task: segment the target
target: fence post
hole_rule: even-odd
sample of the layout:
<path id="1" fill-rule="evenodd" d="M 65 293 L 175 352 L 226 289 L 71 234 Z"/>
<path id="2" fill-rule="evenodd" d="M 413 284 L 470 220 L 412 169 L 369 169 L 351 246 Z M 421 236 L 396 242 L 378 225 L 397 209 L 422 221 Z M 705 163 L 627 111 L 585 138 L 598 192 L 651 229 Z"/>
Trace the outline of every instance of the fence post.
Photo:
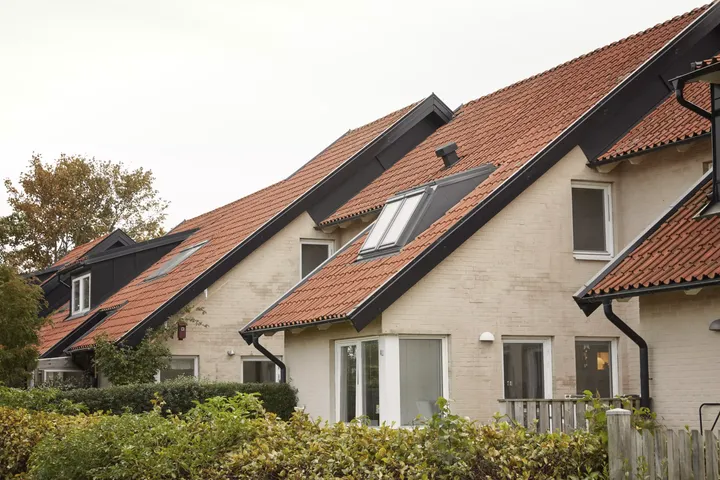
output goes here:
<path id="1" fill-rule="evenodd" d="M 618 408 L 607 410 L 608 448 L 608 452 L 610 467 L 610 480 L 624 480 L 626 469 L 634 463 L 635 439 L 633 435 L 635 434 L 631 427 L 631 414 L 629 410 Z"/>

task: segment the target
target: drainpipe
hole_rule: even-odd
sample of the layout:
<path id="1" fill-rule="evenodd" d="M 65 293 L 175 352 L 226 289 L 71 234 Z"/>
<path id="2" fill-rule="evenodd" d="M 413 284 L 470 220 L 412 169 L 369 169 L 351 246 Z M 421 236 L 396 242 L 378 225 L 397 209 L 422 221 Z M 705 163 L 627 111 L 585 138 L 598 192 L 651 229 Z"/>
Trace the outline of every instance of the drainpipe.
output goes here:
<path id="1" fill-rule="evenodd" d="M 612 303 L 611 299 L 603 301 L 603 307 L 606 318 L 614 325 L 618 328 L 638 346 L 640 351 L 640 373 L 641 393 L 640 406 L 650 408 L 649 375 L 649 359 L 648 346 L 645 340 L 631 328 L 613 312 Z"/>
<path id="2" fill-rule="evenodd" d="M 252 345 L 265 356 L 277 366 L 280 370 L 280 383 L 286 383 L 286 365 L 278 358 L 269 351 L 263 346 L 259 342 L 260 335 L 257 334 L 252 336 Z"/>

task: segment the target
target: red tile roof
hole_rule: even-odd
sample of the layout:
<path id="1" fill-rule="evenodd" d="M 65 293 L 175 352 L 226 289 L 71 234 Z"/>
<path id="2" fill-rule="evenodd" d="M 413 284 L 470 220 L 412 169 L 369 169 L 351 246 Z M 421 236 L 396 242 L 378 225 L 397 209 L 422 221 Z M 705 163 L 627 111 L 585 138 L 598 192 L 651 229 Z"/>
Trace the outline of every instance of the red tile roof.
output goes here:
<path id="1" fill-rule="evenodd" d="M 42 355 L 87 319 L 87 316 L 67 321 L 63 319 L 68 318 L 69 310 L 69 303 L 67 303 L 49 315 L 50 322 L 41 328 L 39 335 L 40 340 L 39 353 Z"/>
<path id="2" fill-rule="evenodd" d="M 171 233 L 193 229 L 200 229 L 154 265 L 104 302 L 99 308 L 127 302 L 118 312 L 106 319 L 87 335 L 74 344 L 72 348 L 92 346 L 97 335 L 106 334 L 112 339 L 118 339 L 171 299 L 196 278 L 219 261 L 253 233 L 380 134 L 411 110 L 414 105 L 410 105 L 362 127 L 349 131 L 319 154 L 289 178 L 222 207 L 184 222 Z M 166 275 L 149 282 L 144 281 L 147 276 L 159 268 L 179 251 L 203 241 L 209 242 Z"/>
<path id="3" fill-rule="evenodd" d="M 79 260 L 91 251 L 96 246 L 110 235 L 106 234 L 84 244 L 77 246 L 56 262 L 50 267 L 55 267 L 67 265 Z"/>
<path id="4" fill-rule="evenodd" d="M 617 143 L 596 160 L 603 162 L 610 162 L 614 161 L 660 147 L 688 140 L 701 135 L 708 134 L 710 130 L 710 121 L 679 105 L 673 93 L 662 103 L 652 111 Z M 685 88 L 685 97 L 689 100 L 705 109 L 710 110 L 710 97 L 708 85 L 700 83 L 690 83 Z"/>
<path id="5" fill-rule="evenodd" d="M 497 167 L 493 174 L 431 226 L 397 254 L 360 262 L 356 261 L 364 235 L 339 253 L 322 268 L 247 326 L 246 331 L 302 325 L 329 319 L 344 319 L 375 291 L 401 271 L 505 181 L 573 123 L 651 56 L 701 14 L 702 8 L 600 49 L 462 106 L 448 124 L 438 130 L 325 221 L 331 222 L 381 208 L 387 199 L 395 193 L 440 177 L 489 162 Z M 451 141 L 456 142 L 461 160 L 446 171 L 434 152 L 436 148 Z"/>
<path id="6" fill-rule="evenodd" d="M 636 290 L 663 285 L 670 285 L 709 279 L 720 278 L 720 216 L 694 218 L 707 203 L 707 197 L 712 188 L 711 175 L 707 174 L 685 201 L 681 201 L 672 208 L 670 216 L 652 227 L 649 235 L 640 243 L 621 254 L 609 271 L 598 276 L 591 285 L 588 296 Z"/>

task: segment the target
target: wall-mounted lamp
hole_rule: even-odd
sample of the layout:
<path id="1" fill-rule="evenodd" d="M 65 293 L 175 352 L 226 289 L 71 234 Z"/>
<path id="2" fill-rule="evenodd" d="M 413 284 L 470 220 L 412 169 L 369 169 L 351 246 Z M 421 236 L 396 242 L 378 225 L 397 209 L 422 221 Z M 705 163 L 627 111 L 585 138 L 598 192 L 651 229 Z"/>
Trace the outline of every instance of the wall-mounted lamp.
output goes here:
<path id="1" fill-rule="evenodd" d="M 227 352 L 226 352 L 228 356 L 234 356 L 235 354 L 234 350 L 230 349 L 232 350 L 227 350 Z"/>
<path id="2" fill-rule="evenodd" d="M 489 343 L 494 342 L 495 338 L 493 334 L 490 332 L 484 332 L 480 335 L 479 340 L 481 342 L 487 342 Z"/>
<path id="3" fill-rule="evenodd" d="M 712 321 L 709 326 L 709 330 L 711 331 L 720 332 L 720 319 L 718 319 L 713 321 Z"/>

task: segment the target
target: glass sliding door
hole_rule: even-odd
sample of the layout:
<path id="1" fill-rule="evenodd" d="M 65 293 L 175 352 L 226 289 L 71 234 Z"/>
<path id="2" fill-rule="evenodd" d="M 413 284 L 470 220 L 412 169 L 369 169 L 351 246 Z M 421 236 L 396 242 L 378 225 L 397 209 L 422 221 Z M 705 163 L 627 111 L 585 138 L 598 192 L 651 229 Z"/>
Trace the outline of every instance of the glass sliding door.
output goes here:
<path id="1" fill-rule="evenodd" d="M 336 404 L 338 421 L 348 422 L 359 417 L 365 417 L 370 425 L 379 425 L 379 397 L 380 399 L 378 339 L 347 341 L 336 343 Z"/>
<path id="2" fill-rule="evenodd" d="M 535 399 L 550 398 L 551 369 L 550 362 L 549 340 L 503 340 L 504 397 L 510 399 Z"/>

